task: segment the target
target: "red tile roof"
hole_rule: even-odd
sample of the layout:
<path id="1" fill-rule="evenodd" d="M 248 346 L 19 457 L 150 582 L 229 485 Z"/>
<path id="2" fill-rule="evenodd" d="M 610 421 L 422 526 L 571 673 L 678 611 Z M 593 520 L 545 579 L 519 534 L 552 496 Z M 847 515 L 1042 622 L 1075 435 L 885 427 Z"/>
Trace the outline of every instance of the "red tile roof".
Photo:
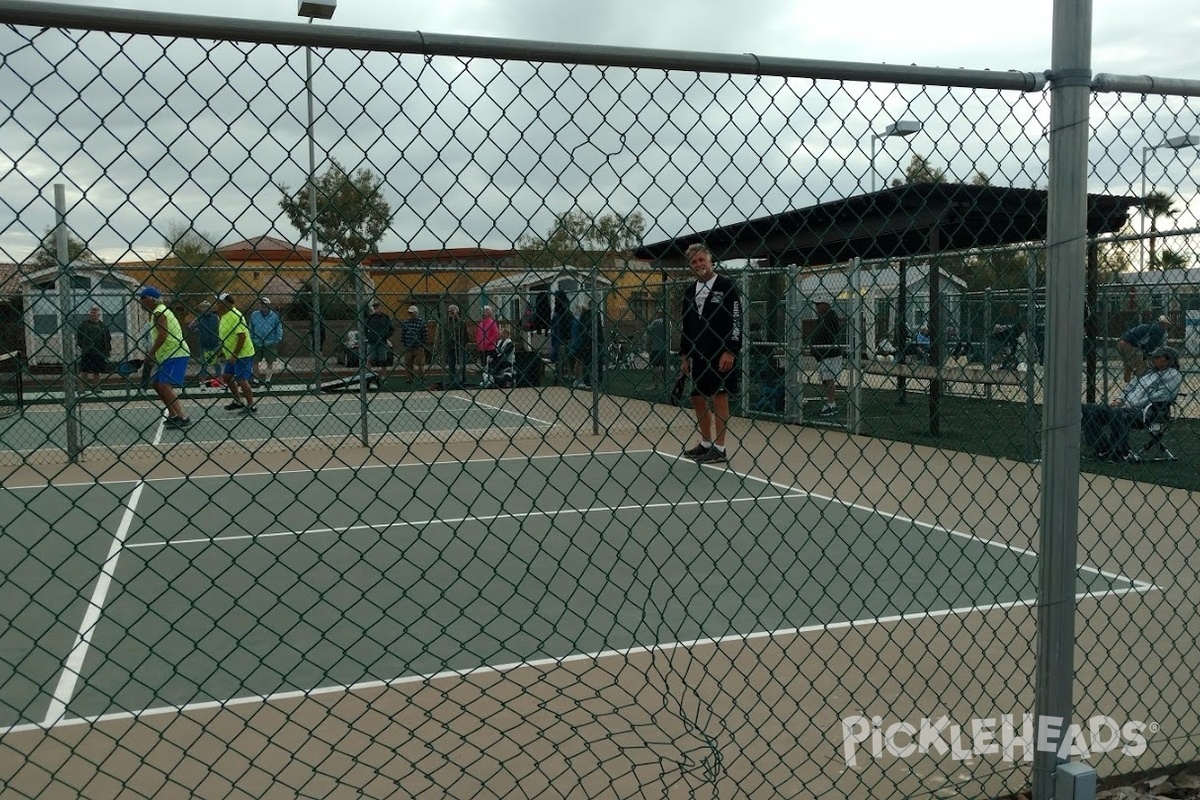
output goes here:
<path id="1" fill-rule="evenodd" d="M 466 259 L 498 259 L 514 257 L 518 251 L 510 249 L 496 249 L 472 247 L 466 248 L 432 249 L 427 250 L 382 252 L 367 258 L 363 262 L 369 264 L 442 261 L 450 261 Z"/>
<path id="2" fill-rule="evenodd" d="M 302 247 L 275 237 L 266 235 L 245 240 L 218 247 L 216 252 L 229 261 L 243 260 L 247 258 L 254 257 L 265 259 L 311 259 L 312 251 L 308 248 Z"/>
<path id="3" fill-rule="evenodd" d="M 0 263 L 0 297 L 6 297 L 18 295 L 20 287 L 19 286 L 22 274 L 20 265 L 9 263 Z"/>

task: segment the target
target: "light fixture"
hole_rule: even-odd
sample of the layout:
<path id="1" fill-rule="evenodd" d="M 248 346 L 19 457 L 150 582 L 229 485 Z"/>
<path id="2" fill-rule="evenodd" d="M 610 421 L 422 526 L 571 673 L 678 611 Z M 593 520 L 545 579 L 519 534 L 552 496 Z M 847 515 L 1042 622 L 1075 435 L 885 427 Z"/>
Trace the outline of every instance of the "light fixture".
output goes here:
<path id="1" fill-rule="evenodd" d="M 336 8 L 336 0 L 299 0 L 298 9 L 298 16 L 305 17 L 312 19 L 320 19 L 327 20 L 332 18 Z"/>
<path id="2" fill-rule="evenodd" d="M 909 119 L 894 122 L 886 126 L 881 134 L 871 133 L 871 154 L 870 167 L 872 182 L 872 192 L 877 191 L 878 177 L 875 167 L 878 140 L 895 137 L 906 138 L 920 132 L 923 128 L 923 122 Z"/>
<path id="3" fill-rule="evenodd" d="M 1159 145 L 1148 145 L 1143 147 L 1141 152 L 1140 167 L 1141 189 L 1140 198 L 1142 203 L 1141 224 L 1141 240 L 1139 244 L 1139 271 L 1145 271 L 1145 234 L 1146 218 L 1145 205 L 1147 196 L 1146 171 L 1148 155 L 1155 150 L 1164 149 L 1177 150 L 1200 147 L 1200 135 L 1194 134 L 1182 134 L 1165 138 Z"/>

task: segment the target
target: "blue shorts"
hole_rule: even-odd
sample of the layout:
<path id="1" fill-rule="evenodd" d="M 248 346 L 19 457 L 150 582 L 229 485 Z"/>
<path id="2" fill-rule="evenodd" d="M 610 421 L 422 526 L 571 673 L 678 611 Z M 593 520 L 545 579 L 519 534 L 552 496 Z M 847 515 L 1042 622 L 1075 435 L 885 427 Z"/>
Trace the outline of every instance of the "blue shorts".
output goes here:
<path id="1" fill-rule="evenodd" d="M 231 376 L 236 380 L 250 380 L 253 375 L 253 357 L 239 357 L 233 365 L 226 361 L 223 371 L 223 375 Z"/>
<path id="2" fill-rule="evenodd" d="M 176 386 L 184 385 L 189 356 L 181 356 L 168 359 L 159 364 L 152 377 L 152 382 Z"/>

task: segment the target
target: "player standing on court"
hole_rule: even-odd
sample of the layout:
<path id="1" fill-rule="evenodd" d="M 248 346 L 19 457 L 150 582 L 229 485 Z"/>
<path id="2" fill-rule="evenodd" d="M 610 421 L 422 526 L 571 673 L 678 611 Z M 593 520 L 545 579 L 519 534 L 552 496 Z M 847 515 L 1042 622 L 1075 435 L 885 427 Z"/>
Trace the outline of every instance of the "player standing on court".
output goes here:
<path id="1" fill-rule="evenodd" d="M 173 387 L 184 385 L 190 353 L 180 324 L 174 313 L 162 302 L 160 290 L 152 286 L 144 286 L 135 293 L 140 305 L 151 314 L 151 339 L 146 359 L 157 366 L 151 377 L 152 386 L 169 413 L 164 426 L 175 429 L 184 429 L 193 423 L 185 414 Z"/>
<path id="2" fill-rule="evenodd" d="M 728 393 L 738 391 L 738 372 L 735 366 L 742 344 L 740 301 L 734 281 L 716 273 L 710 250 L 702 244 L 693 244 L 686 250 L 686 259 L 697 281 L 683 293 L 680 351 L 682 376 L 690 375 L 693 382 L 691 400 L 700 436 L 700 443 L 684 453 L 701 464 L 726 462 L 727 458 L 725 444 L 727 421 L 730 415 Z"/>
<path id="3" fill-rule="evenodd" d="M 220 316 L 219 333 L 226 362 L 223 373 L 223 377 L 233 396 L 233 401 L 226 406 L 226 410 L 239 410 L 244 414 L 257 413 L 250 383 L 255 352 L 248 325 L 242 312 L 236 308 L 234 298 L 229 292 L 218 294 L 216 301 L 216 311 Z"/>

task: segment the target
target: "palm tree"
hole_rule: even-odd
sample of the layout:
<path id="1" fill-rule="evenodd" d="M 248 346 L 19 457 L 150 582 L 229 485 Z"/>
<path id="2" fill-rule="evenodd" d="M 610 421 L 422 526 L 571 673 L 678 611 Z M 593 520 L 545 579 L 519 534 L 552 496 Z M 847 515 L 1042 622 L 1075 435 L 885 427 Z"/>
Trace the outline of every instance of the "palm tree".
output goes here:
<path id="1" fill-rule="evenodd" d="M 1164 192 L 1153 190 L 1144 198 L 1142 212 L 1149 218 L 1150 226 L 1149 249 L 1149 269 L 1157 269 L 1161 266 L 1156 261 L 1155 251 L 1157 227 L 1157 218 L 1162 217 L 1173 220 L 1180 211 L 1174 206 L 1174 198 Z"/>
<path id="2" fill-rule="evenodd" d="M 1183 254 L 1165 247 L 1161 250 L 1161 254 L 1156 261 L 1151 261 L 1153 268 L 1160 268 L 1164 270 L 1173 269 L 1184 269 L 1188 267 L 1188 258 Z"/>

